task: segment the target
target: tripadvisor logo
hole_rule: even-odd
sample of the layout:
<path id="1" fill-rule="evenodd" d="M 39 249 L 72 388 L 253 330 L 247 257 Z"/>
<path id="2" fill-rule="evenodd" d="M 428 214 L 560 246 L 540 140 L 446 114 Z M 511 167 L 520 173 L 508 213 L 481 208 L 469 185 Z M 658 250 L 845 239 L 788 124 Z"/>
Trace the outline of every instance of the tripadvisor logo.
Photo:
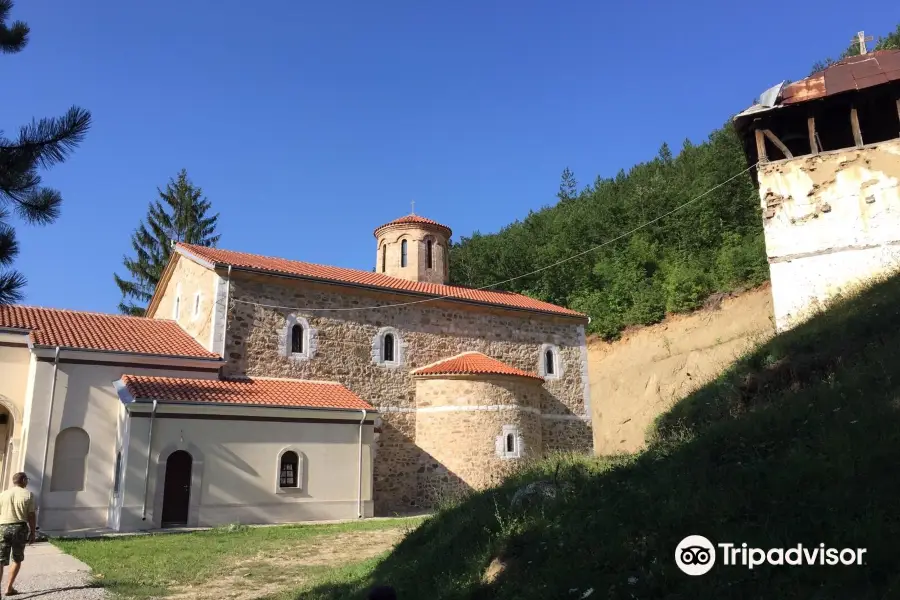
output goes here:
<path id="1" fill-rule="evenodd" d="M 716 563 L 717 554 L 724 566 L 743 566 L 750 569 L 763 565 L 815 566 L 864 565 L 863 556 L 867 550 L 863 548 L 845 548 L 841 549 L 826 547 L 824 543 L 811 547 L 806 547 L 801 544 L 788 548 L 774 548 L 766 549 L 750 547 L 746 544 L 722 543 L 715 545 L 707 538 L 697 535 L 692 535 L 683 539 L 675 549 L 675 563 L 685 573 L 692 576 L 698 576 L 708 573 Z"/>

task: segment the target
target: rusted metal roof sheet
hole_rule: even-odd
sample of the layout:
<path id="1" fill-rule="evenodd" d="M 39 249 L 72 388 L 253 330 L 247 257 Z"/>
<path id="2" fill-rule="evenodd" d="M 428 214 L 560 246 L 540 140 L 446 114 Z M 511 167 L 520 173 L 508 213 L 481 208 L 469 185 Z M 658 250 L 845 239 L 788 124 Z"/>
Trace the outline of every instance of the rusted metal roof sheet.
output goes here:
<path id="1" fill-rule="evenodd" d="M 882 50 L 845 59 L 807 78 L 788 85 L 783 89 L 781 105 L 796 104 L 854 90 L 858 90 L 883 84 L 900 79 L 900 50 Z"/>

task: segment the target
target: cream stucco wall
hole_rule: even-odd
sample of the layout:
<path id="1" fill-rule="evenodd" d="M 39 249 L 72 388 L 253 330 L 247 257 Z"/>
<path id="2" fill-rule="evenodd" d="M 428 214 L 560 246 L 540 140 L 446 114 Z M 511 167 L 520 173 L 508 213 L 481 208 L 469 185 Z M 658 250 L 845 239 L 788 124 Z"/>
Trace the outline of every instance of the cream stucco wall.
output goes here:
<path id="1" fill-rule="evenodd" d="M 158 416 L 154 421 L 146 521 L 141 520 L 150 418 L 131 413 L 121 524 L 122 531 L 159 527 L 162 512 L 166 458 L 177 449 L 185 450 L 192 455 L 194 482 L 191 492 L 190 525 L 209 526 L 233 523 L 279 523 L 357 517 L 360 413 L 317 412 L 277 409 L 260 409 L 253 412 L 253 419 L 273 418 L 272 421 L 249 421 L 239 415 L 231 414 L 232 421 L 221 418 L 234 412 L 226 408 L 192 410 L 193 418 L 176 418 L 170 405 L 159 405 Z M 363 427 L 362 466 L 362 492 L 363 516 L 372 516 L 372 453 L 373 427 L 371 414 Z M 278 491 L 278 457 L 287 448 L 301 455 L 301 489 L 289 492 Z M 342 424 L 322 422 L 279 422 L 273 419 L 312 417 L 345 420 Z"/>
<path id="2" fill-rule="evenodd" d="M 838 293 L 875 277 L 895 270 L 900 264 L 900 139 L 859 148 L 848 149 L 764 164 L 758 169 L 766 244 L 771 273 L 773 302 L 777 329 L 781 331 L 806 318 Z"/>
<path id="3" fill-rule="evenodd" d="M 36 364 L 27 437 L 24 441 L 25 453 L 24 470 L 33 476 L 28 488 L 39 495 L 40 511 L 38 517 L 41 528 L 49 531 L 106 527 L 112 490 L 118 430 L 117 424 L 120 401 L 112 384 L 125 373 L 159 376 L 187 376 L 199 378 L 216 378 L 216 373 L 188 372 L 171 369 L 154 369 L 128 366 L 68 363 L 64 352 L 60 360 L 52 418 L 48 421 L 54 365 L 50 357 Z M 69 426 L 83 429 L 90 437 L 85 488 L 81 491 L 51 491 L 53 478 L 55 445 L 58 434 Z M 39 476 L 44 460 L 45 443 L 47 444 L 46 469 L 42 491 Z"/>
<path id="4" fill-rule="evenodd" d="M 212 334 L 218 285 L 220 277 L 215 272 L 177 254 L 171 275 L 162 291 L 160 299 L 150 317 L 164 319 L 175 319 L 174 306 L 176 297 L 180 297 L 179 315 L 177 321 L 182 328 L 205 348 L 212 350 Z M 199 292 L 199 310 L 195 313 L 195 304 Z"/>
<path id="5" fill-rule="evenodd" d="M 0 434 L 0 490 L 8 488 L 11 475 L 20 469 L 20 450 L 24 427 L 24 420 L 31 365 L 31 353 L 21 336 L 3 336 L 0 340 L 0 406 L 9 416 Z"/>

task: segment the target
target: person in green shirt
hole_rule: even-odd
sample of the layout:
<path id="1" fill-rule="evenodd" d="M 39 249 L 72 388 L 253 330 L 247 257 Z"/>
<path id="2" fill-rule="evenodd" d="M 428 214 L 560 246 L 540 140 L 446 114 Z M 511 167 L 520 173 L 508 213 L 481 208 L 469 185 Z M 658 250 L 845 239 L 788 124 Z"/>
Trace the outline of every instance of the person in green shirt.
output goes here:
<path id="1" fill-rule="evenodd" d="M 0 494 L 0 553 L 0 581 L 2 581 L 3 568 L 9 565 L 11 556 L 14 563 L 10 570 L 9 576 L 4 595 L 14 595 L 18 593 L 13 586 L 24 559 L 25 544 L 33 544 L 35 540 L 36 522 L 36 515 L 34 495 L 25 489 L 28 482 L 27 474 L 20 472 L 14 475 L 12 479 L 13 487 Z"/>

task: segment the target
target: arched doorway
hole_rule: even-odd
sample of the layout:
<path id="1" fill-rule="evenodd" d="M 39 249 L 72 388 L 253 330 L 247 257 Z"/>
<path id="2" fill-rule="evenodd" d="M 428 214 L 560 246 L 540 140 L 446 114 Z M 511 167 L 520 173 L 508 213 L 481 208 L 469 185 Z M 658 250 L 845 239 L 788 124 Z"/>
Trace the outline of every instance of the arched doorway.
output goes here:
<path id="1" fill-rule="evenodd" d="M 11 411 L 5 406 L 5 403 L 0 403 L 0 445 L 0 484 L 0 491 L 7 489 L 9 485 L 9 481 L 14 472 L 15 466 L 13 463 L 16 458 L 14 449 L 13 438 L 15 422 L 15 418 Z"/>
<path id="2" fill-rule="evenodd" d="M 161 527 L 185 526 L 188 522 L 191 487 L 192 464 L 193 460 L 191 454 L 183 450 L 178 450 L 169 455 L 166 461 L 166 465 L 161 523 Z"/>

